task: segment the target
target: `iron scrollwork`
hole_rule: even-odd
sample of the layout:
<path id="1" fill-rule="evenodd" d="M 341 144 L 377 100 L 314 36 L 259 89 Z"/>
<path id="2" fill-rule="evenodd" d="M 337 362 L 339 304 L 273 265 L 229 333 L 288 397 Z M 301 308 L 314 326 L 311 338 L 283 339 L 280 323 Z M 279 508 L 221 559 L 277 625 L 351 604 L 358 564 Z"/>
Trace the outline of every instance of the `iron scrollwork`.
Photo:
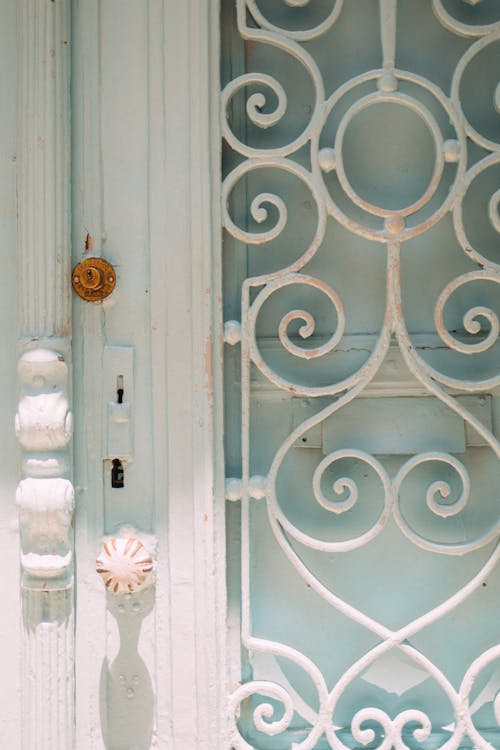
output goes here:
<path id="1" fill-rule="evenodd" d="M 287 119 L 288 95 L 277 77 L 261 72 L 246 72 L 228 83 L 222 93 L 222 133 L 238 164 L 223 179 L 223 226 L 234 239 L 250 246 L 270 246 L 286 230 L 289 218 L 285 196 L 265 188 L 250 196 L 253 186 L 248 180 L 250 228 L 232 218 L 231 195 L 238 183 L 263 171 L 287 174 L 312 196 L 317 224 L 308 245 L 296 248 L 294 260 L 266 274 L 249 275 L 242 283 L 241 326 L 233 343 L 241 343 L 242 381 L 242 480 L 231 499 L 242 499 L 242 595 L 241 640 L 248 653 L 267 654 L 291 663 L 310 677 L 315 689 L 316 707 L 300 740 L 284 740 L 294 749 L 313 750 L 322 737 L 333 750 L 350 748 L 336 721 L 336 708 L 355 679 L 392 648 L 432 678 L 446 697 L 454 718 L 444 733 L 439 750 L 458 750 L 466 736 L 481 750 L 494 748 L 474 724 L 470 695 L 475 677 L 500 658 L 499 645 L 489 649 L 472 662 L 458 688 L 433 661 L 408 640 L 452 612 L 476 592 L 497 563 L 500 547 L 492 544 L 498 536 L 498 519 L 469 539 L 444 540 L 414 527 L 405 513 L 404 493 L 415 472 L 432 469 L 436 477 L 419 494 L 426 511 L 443 524 L 465 511 L 475 487 L 467 465 L 450 452 L 421 451 L 402 461 L 393 473 L 373 454 L 349 446 L 327 453 L 312 472 L 309 501 L 335 521 L 363 502 L 363 491 L 355 478 L 337 468 L 354 460 L 376 479 L 382 500 L 371 526 L 344 538 L 327 539 L 302 528 L 288 516 L 280 491 L 280 477 L 294 444 L 350 404 L 374 381 L 394 339 L 407 367 L 426 392 L 459 416 L 498 458 L 500 446 L 494 434 L 455 394 L 487 394 L 500 385 L 498 373 L 472 379 L 449 373 L 427 360 L 414 344 L 405 317 L 401 275 L 401 255 L 403 244 L 420 236 L 450 214 L 458 246 L 475 267 L 447 282 L 437 297 L 434 312 L 435 329 L 444 348 L 470 358 L 493 349 L 500 331 L 498 315 L 488 304 L 475 304 L 461 312 L 463 328 L 458 335 L 446 322 L 447 308 L 464 288 L 477 283 L 495 285 L 500 282 L 499 264 L 487 256 L 489 252 L 471 241 L 463 206 L 476 181 L 500 164 L 500 144 L 471 121 L 460 92 L 469 66 L 500 39 L 500 17 L 473 24 L 454 14 L 443 0 L 431 0 L 436 20 L 451 33 L 472 40 L 454 67 L 449 95 L 431 79 L 396 66 L 396 0 L 379 0 L 382 66 L 352 77 L 327 96 L 323 74 L 307 43 L 322 38 L 342 19 L 343 1 L 333 1 L 325 17 L 301 30 L 293 24 L 293 14 L 314 5 L 310 0 L 282 0 L 289 9 L 290 28 L 268 17 L 260 0 L 236 0 L 238 34 L 248 43 L 274 48 L 300 64 L 310 82 L 313 100 L 305 127 L 287 143 L 266 142 L 266 132 Z M 346 313 L 340 290 L 306 270 L 324 241 L 329 217 L 347 231 L 386 248 L 385 313 L 372 350 L 355 372 L 323 384 L 293 382 L 261 349 L 258 336 L 259 316 L 264 305 L 285 288 L 306 289 L 326 300 L 334 320 L 333 333 L 314 345 L 315 311 L 302 306 L 288 309 L 279 320 L 275 337 L 287 356 L 311 363 L 334 352 L 345 334 Z M 324 554 L 349 552 L 362 547 L 383 533 L 388 522 L 395 523 L 405 538 L 425 552 L 455 557 L 492 546 L 474 576 L 443 601 L 399 628 L 389 627 L 362 611 L 322 581 L 298 549 L 304 547 Z M 252 632 L 249 574 L 250 503 L 264 502 L 274 537 L 298 575 L 333 608 L 374 635 L 378 642 L 353 663 L 331 689 L 317 665 L 305 654 L 278 641 L 257 636 Z M 353 184 L 345 165 L 345 140 L 354 121 L 376 107 L 400 108 L 420 119 L 435 153 L 427 185 L 407 204 L 389 208 L 363 196 Z M 304 398 L 320 398 L 321 407 L 292 430 L 274 454 L 260 493 L 253 492 L 249 452 L 249 400 L 251 367 L 275 387 Z M 242 703 L 256 697 L 250 720 L 260 734 L 286 736 L 298 707 L 288 682 L 257 679 L 241 684 L 229 699 L 234 718 L 232 741 L 234 748 L 252 749 L 238 723 Z M 352 742 L 384 750 L 424 746 L 433 731 L 431 718 L 420 709 L 409 707 L 392 716 L 379 708 L 363 706 L 353 714 L 349 730 Z M 253 128 L 263 132 L 259 145 L 246 143 L 241 133 L 233 132 L 227 111 L 234 96 L 247 92 L 246 115 Z M 491 194 L 486 210 L 490 231 L 500 232 L 499 189 Z M 470 145 L 488 152 L 471 164 Z M 500 725 L 499 693 L 492 700 L 494 719 Z M 333 173 L 343 199 L 330 190 L 329 176 Z M 305 166 L 304 150 L 307 146 L 309 166 Z"/>

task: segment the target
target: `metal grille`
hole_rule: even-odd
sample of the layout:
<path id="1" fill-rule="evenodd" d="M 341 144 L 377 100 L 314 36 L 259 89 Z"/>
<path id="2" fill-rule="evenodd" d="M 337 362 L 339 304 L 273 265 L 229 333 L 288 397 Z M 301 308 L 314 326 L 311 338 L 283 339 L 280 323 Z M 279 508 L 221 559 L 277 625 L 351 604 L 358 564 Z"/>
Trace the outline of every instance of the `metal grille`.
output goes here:
<path id="1" fill-rule="evenodd" d="M 230 697 L 234 748 L 427 748 L 498 747 L 500 742 L 500 662 L 494 569 L 498 556 L 498 386 L 500 178 L 499 111 L 500 12 L 497 3 L 478 0 L 359 0 L 343 2 L 237 0 L 233 32 L 223 31 L 226 83 L 222 93 L 222 129 L 224 140 L 223 220 L 225 231 L 226 448 L 228 513 L 230 606 L 244 651 L 234 667 L 236 685 Z M 223 29 L 230 27 L 233 7 L 223 6 Z"/>

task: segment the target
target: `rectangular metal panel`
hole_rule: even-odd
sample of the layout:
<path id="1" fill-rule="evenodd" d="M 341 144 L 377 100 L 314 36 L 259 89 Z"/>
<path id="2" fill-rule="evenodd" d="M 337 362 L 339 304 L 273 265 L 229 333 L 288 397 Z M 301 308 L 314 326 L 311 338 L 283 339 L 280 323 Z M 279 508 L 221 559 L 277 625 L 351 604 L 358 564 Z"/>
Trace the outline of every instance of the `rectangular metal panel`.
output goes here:
<path id="1" fill-rule="evenodd" d="M 408 455 L 426 450 L 445 451 L 455 453 L 463 453 L 465 449 L 465 431 L 463 419 L 458 415 L 452 412 L 436 398 L 385 398 L 376 399 L 365 399 L 353 402 L 336 416 L 326 419 L 323 426 L 323 450 L 326 455 L 347 445 L 373 454 Z"/>

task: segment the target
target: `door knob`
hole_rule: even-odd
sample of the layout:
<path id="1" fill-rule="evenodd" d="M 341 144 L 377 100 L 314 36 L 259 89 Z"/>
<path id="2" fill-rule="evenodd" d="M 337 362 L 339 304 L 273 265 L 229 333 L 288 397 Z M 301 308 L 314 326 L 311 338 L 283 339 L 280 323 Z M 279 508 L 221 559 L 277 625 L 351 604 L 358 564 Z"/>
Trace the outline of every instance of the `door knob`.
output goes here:
<path id="1" fill-rule="evenodd" d="M 153 560 L 150 554 L 142 543 L 134 537 L 124 538 L 111 537 L 104 544 L 96 561 L 96 571 L 102 578 L 107 588 L 112 592 L 116 594 L 137 592 L 151 584 L 153 579 Z"/>

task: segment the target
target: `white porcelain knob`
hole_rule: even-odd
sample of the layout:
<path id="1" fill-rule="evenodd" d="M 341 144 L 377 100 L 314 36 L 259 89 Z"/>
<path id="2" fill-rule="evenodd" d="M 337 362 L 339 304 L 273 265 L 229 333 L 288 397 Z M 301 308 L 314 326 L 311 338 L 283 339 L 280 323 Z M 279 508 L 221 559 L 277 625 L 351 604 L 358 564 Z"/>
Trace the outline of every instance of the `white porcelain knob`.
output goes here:
<path id="1" fill-rule="evenodd" d="M 136 592 L 148 586 L 152 581 L 153 561 L 151 556 L 144 546 L 137 538 L 116 538 L 112 537 L 105 542 L 96 561 L 96 569 L 108 589 L 116 594 Z"/>

